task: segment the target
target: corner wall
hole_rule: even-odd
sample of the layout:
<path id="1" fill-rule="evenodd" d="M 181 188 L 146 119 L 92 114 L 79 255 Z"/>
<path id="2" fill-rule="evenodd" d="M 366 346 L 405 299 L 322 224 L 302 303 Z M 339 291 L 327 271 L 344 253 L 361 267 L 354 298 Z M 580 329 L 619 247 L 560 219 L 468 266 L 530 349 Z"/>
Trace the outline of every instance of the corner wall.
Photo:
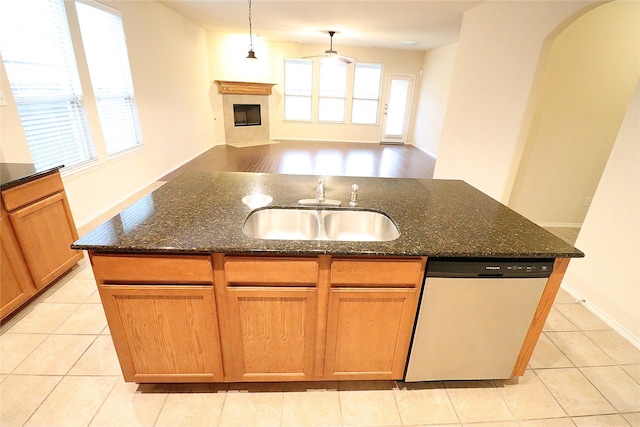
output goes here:
<path id="1" fill-rule="evenodd" d="M 430 50 L 425 53 L 422 69 L 423 73 L 422 77 L 417 79 L 418 91 L 418 102 L 415 116 L 414 133 L 415 145 L 433 157 L 437 157 L 447 103 L 458 44 L 454 43 L 442 47 Z"/>
<path id="2" fill-rule="evenodd" d="M 563 285 L 569 292 L 586 299 L 586 305 L 640 348 L 640 253 L 640 86 L 639 82 L 613 147 L 575 245 L 585 252 L 586 257 L 572 260 L 565 275 Z"/>
<path id="3" fill-rule="evenodd" d="M 501 202 L 506 202 L 511 190 L 520 158 L 531 101 L 536 96 L 533 92 L 538 66 L 547 39 L 560 27 L 597 3 L 593 1 L 554 1 L 550 2 L 524 1 L 488 1 L 464 13 L 442 132 L 434 178 L 462 179 Z"/>
<path id="4" fill-rule="evenodd" d="M 594 194 L 640 74 L 640 2 L 614 1 L 595 8 L 576 20 L 554 40 L 541 89 L 541 93 L 509 203 L 510 207 L 534 221 L 549 226 L 581 226 L 588 209 L 588 201 Z"/>

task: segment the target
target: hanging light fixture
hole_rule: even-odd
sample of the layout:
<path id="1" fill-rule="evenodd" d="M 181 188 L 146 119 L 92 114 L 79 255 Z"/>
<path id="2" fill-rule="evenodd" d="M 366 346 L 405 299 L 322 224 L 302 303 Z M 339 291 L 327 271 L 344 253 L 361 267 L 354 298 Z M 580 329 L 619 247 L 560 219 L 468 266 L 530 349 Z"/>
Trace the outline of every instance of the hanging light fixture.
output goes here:
<path id="1" fill-rule="evenodd" d="M 252 14 L 251 16 L 252 8 L 252 1 L 248 0 L 248 11 L 249 31 L 250 41 L 248 54 L 246 58 L 252 60 L 257 60 L 257 58 L 253 50 L 252 28 Z"/>

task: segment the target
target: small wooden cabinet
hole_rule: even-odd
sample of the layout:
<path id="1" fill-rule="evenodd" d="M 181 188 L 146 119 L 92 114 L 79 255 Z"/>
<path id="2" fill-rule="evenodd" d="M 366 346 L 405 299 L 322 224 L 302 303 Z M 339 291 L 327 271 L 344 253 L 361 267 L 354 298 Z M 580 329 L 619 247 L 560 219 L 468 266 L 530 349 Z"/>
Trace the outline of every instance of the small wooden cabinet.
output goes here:
<path id="1" fill-rule="evenodd" d="M 232 354 L 227 365 L 227 377 L 234 381 L 269 381 L 312 380 L 314 374 L 315 340 L 317 321 L 317 302 L 318 262 L 317 258 L 259 257 L 226 257 L 224 263 L 229 321 L 227 341 Z"/>
<path id="2" fill-rule="evenodd" d="M 403 376 L 425 265 L 423 259 L 403 259 L 399 260 L 381 259 L 335 259 L 331 265 L 331 287 L 328 318 L 325 369 L 325 379 L 344 380 L 399 379 Z"/>
<path id="3" fill-rule="evenodd" d="M 74 266 L 83 256 L 81 251 L 72 250 L 70 246 L 78 237 L 59 172 L 57 170 L 51 173 L 23 184 L 2 191 L 2 265 L 11 267 L 2 273 L 2 307 L 0 313 L 3 319 L 23 303 Z"/>
<path id="4" fill-rule="evenodd" d="M 223 382 L 223 374 L 211 259 L 206 256 L 171 257 L 163 256 L 136 256 L 96 255 L 91 258 L 102 302 L 125 380 L 135 382 Z"/>

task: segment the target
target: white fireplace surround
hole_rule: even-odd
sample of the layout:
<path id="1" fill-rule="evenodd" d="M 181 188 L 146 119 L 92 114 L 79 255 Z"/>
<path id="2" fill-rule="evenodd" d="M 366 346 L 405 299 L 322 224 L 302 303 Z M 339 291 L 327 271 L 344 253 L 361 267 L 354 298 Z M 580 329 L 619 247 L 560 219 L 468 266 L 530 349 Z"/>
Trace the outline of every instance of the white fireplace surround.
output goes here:
<path id="1" fill-rule="evenodd" d="M 268 97 L 271 93 L 272 84 L 248 82 L 233 82 L 216 80 L 215 82 L 218 86 L 219 92 L 222 96 L 225 139 L 226 144 L 234 144 L 247 142 L 269 140 L 270 136 L 269 131 L 269 106 Z M 261 113 L 261 124 L 254 126 L 235 126 L 233 104 L 259 104 Z"/>

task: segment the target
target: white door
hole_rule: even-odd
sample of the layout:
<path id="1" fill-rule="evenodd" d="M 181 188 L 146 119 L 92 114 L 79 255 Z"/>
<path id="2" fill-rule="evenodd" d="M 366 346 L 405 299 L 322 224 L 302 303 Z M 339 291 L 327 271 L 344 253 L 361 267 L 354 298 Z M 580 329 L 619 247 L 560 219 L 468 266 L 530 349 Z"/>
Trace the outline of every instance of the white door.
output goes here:
<path id="1" fill-rule="evenodd" d="M 410 75 L 388 74 L 386 77 L 383 120 L 382 121 L 380 142 L 385 143 L 395 143 L 402 144 L 406 142 L 407 130 L 411 107 L 414 81 L 414 76 Z"/>

